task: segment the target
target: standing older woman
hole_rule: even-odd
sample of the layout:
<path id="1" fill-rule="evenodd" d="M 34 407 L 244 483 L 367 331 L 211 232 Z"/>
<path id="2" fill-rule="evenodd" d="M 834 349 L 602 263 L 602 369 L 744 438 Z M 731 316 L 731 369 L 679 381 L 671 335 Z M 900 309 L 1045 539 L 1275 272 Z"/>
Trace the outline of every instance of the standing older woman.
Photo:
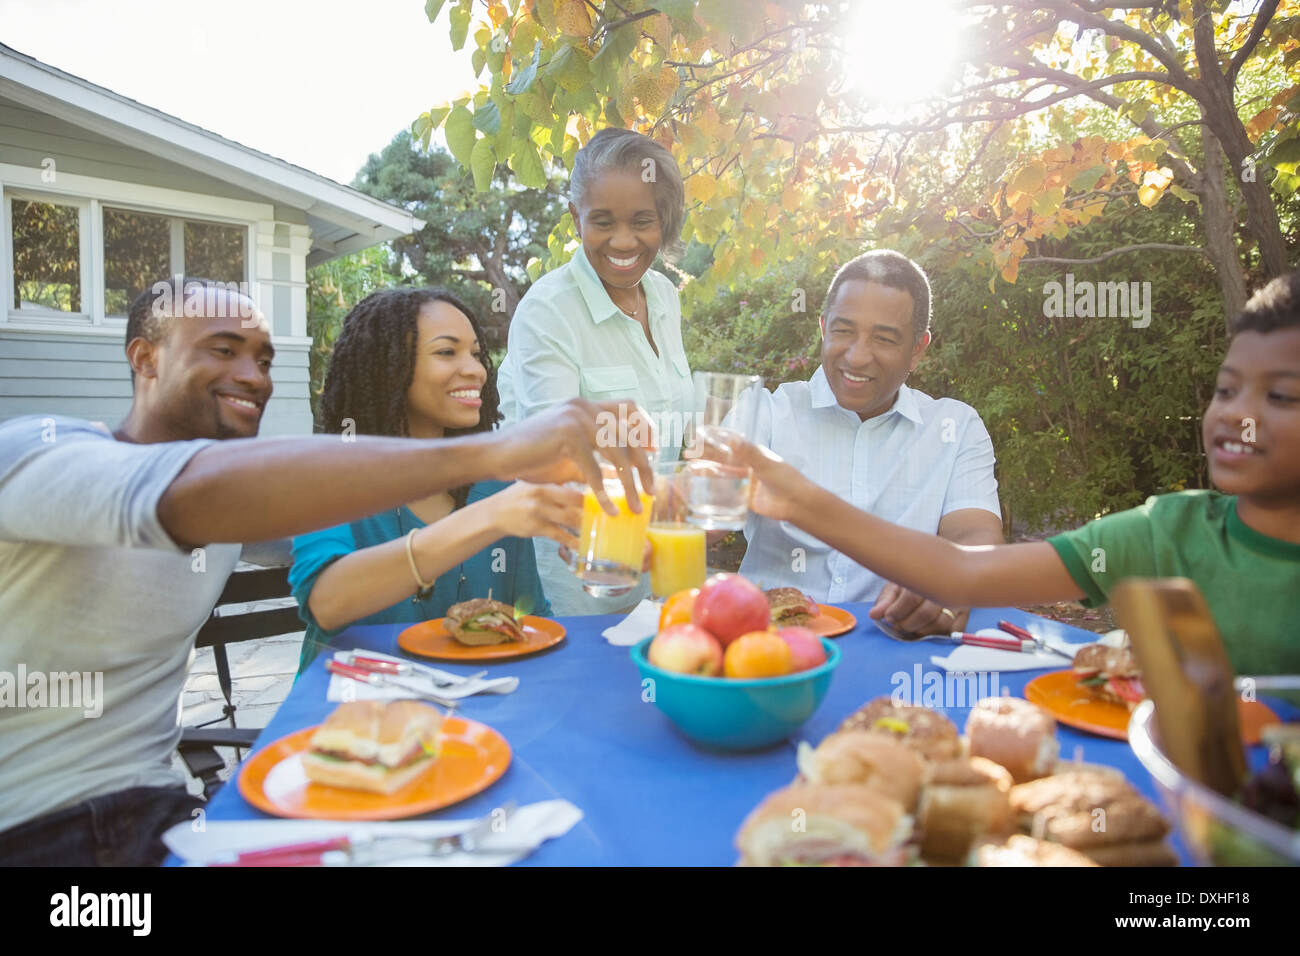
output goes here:
<path id="1" fill-rule="evenodd" d="M 501 407 L 508 424 L 576 396 L 593 400 L 632 398 L 659 423 L 660 454 L 675 458 L 681 440 L 680 427 L 692 403 L 691 374 L 682 344 L 680 302 L 672 280 L 649 267 L 661 251 L 673 251 L 679 242 L 684 213 L 682 176 L 670 153 L 654 141 L 629 129 L 602 129 L 577 153 L 570 181 L 570 211 L 582 244 L 569 262 L 539 279 L 522 299 L 511 321 L 507 352 L 500 371 Z M 586 594 L 558 556 L 557 544 L 536 540 L 540 574 L 556 614 L 614 613 L 633 605 L 648 592 L 644 584 L 621 598 L 595 599 Z"/>

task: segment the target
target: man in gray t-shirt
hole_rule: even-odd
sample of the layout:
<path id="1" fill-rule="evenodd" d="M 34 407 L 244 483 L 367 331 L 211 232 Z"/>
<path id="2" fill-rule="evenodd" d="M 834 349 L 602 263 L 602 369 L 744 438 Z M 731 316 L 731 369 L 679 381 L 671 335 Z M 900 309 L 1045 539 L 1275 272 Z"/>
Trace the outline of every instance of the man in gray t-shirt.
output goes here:
<path id="1" fill-rule="evenodd" d="M 0 423 L 0 865 L 150 864 L 162 861 L 161 833 L 197 807 L 169 763 L 180 734 L 180 699 L 197 629 L 209 615 L 240 552 L 238 541 L 269 540 L 346 522 L 475 480 L 525 477 L 533 481 L 600 480 L 594 457 L 602 414 L 619 410 L 577 400 L 504 432 L 441 440 L 318 437 L 251 441 L 272 391 L 270 369 L 274 351 L 267 325 L 250 300 L 212 283 L 180 279 L 154 285 L 130 306 L 126 340 L 134 387 L 132 411 L 116 430 L 76 419 L 34 416 Z M 601 448 L 599 453 L 616 464 L 637 466 L 650 481 L 649 463 L 641 449 Z"/>

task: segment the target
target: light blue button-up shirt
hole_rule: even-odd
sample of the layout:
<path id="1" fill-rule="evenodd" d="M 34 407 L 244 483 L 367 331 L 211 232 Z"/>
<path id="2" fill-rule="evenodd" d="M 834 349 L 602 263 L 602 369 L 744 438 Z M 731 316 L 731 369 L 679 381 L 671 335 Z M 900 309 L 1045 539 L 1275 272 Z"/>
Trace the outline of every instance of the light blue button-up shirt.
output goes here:
<path id="1" fill-rule="evenodd" d="M 511 424 L 576 396 L 591 400 L 632 399 L 656 421 L 660 455 L 668 461 L 679 456 L 683 428 L 694 402 L 691 374 L 682 343 L 680 301 L 674 284 L 663 274 L 648 269 L 640 281 L 646 296 L 649 326 L 659 353 L 652 349 L 639 322 L 623 313 L 613 302 L 580 246 L 570 261 L 537 280 L 519 303 L 510 325 L 507 352 L 499 371 L 498 384 L 505 424 Z M 649 593 L 646 578 L 630 593 L 617 598 L 595 598 L 583 592 L 579 581 L 557 556 L 557 545 L 549 539 L 535 538 L 537 561 L 543 585 L 556 615 L 606 614 L 627 611 Z"/>
<path id="2" fill-rule="evenodd" d="M 648 269 L 641 281 L 646 296 L 650 329 L 659 353 L 652 349 L 639 322 L 623 313 L 612 301 L 580 245 L 569 262 L 537 280 L 519 303 L 510 325 L 507 352 L 497 377 L 505 423 L 510 424 L 576 396 L 595 401 L 626 398 L 636 401 L 658 423 L 661 452 L 674 459 L 681 444 L 680 424 L 686 421 L 693 401 L 691 374 L 682 343 L 680 301 L 674 284 L 663 274 Z"/>
<path id="3" fill-rule="evenodd" d="M 761 403 L 756 437 L 810 479 L 862 510 L 913 530 L 936 533 L 941 517 L 960 509 L 981 508 L 1001 517 L 991 439 L 976 410 L 950 397 L 937 399 L 903 385 L 889 411 L 862 422 L 857 414 L 839 405 L 820 367 L 809 381 L 783 384 Z M 748 548 L 739 572 L 765 588 L 796 586 L 823 603 L 875 601 L 886 580 L 794 526 L 750 514 L 745 529 Z"/>

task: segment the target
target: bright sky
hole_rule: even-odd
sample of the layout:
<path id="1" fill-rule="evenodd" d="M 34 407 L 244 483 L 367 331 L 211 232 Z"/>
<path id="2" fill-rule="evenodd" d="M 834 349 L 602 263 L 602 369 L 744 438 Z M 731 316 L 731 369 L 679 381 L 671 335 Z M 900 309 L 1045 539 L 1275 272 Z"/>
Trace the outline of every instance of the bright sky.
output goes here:
<path id="1" fill-rule="evenodd" d="M 422 112 L 476 86 L 469 61 L 472 40 L 458 53 L 451 52 L 445 10 L 434 25 L 426 19 L 421 0 L 67 0 L 0 0 L 0 42 L 43 62 L 236 141 L 346 184 L 365 161 Z"/>

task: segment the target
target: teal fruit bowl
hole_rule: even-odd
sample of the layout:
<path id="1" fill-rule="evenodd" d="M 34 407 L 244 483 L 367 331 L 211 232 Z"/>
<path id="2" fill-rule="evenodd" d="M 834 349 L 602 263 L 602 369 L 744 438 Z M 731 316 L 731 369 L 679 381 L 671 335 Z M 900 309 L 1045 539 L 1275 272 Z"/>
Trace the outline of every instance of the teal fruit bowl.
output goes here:
<path id="1" fill-rule="evenodd" d="M 653 638 L 645 638 L 631 648 L 631 656 L 644 680 L 654 681 L 645 688 L 653 693 L 653 701 L 685 737 L 703 746 L 725 750 L 748 750 L 766 747 L 788 738 L 812 715 L 825 696 L 841 655 L 835 644 L 824 638 L 820 639 L 827 656 L 826 662 L 812 669 L 779 677 L 748 679 L 697 676 L 663 670 L 649 663 L 646 652 Z"/>

